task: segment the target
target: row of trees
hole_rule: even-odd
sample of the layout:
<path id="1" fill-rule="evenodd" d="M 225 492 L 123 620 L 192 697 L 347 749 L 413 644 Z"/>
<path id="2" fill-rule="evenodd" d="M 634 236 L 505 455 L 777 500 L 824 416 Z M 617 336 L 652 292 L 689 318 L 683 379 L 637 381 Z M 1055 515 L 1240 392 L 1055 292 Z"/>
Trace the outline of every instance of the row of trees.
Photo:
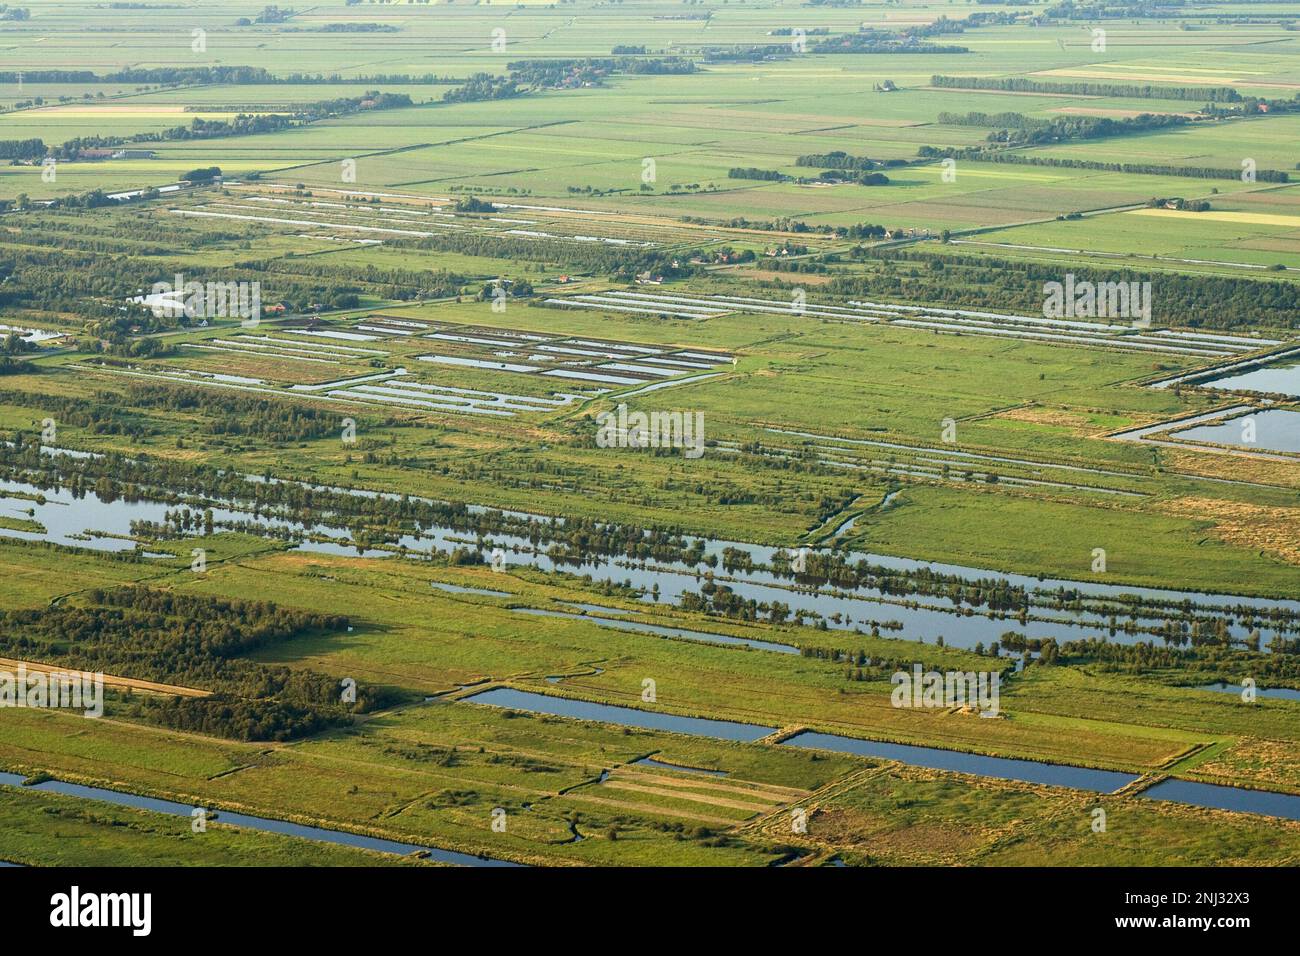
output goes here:
<path id="1" fill-rule="evenodd" d="M 36 159 L 46 156 L 47 149 L 43 141 L 39 137 L 22 140 L 0 140 L 0 159 L 17 160 L 29 160 Z"/>
<path id="2" fill-rule="evenodd" d="M 1036 155 L 989 148 L 948 149 L 922 145 L 918 151 L 918 156 L 925 159 L 953 158 L 983 162 L 1141 174 L 1206 179 L 1240 180 L 1242 172 L 1241 168 L 1197 167 L 1147 163 L 1125 163 Z M 1258 182 L 1289 182 L 1290 178 L 1288 172 L 1258 168 L 1255 173 Z"/>
<path id="3" fill-rule="evenodd" d="M 197 117 L 190 125 L 139 133 L 128 136 L 92 136 L 73 138 L 50 152 L 57 158 L 75 159 L 83 149 L 112 147 L 143 143 L 207 139 L 270 133 L 364 111 L 393 109 L 413 105 L 409 95 L 369 91 L 360 96 L 340 98 L 301 106 L 292 114 L 238 114 L 233 120 L 209 120 Z"/>
<path id="4" fill-rule="evenodd" d="M 1144 98 L 1204 102 L 1238 102 L 1242 97 L 1233 87 L 1162 86 L 1088 82 L 1038 81 L 1022 77 L 999 77 L 932 75 L 929 83 L 933 87 L 1011 92 L 1052 93 L 1127 98 Z"/>

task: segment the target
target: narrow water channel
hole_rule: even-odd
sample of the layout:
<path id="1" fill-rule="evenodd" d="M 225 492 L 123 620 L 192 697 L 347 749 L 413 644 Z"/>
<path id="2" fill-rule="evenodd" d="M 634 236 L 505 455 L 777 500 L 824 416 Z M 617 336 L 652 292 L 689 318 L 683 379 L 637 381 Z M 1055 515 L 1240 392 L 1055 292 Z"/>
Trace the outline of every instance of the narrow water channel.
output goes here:
<path id="1" fill-rule="evenodd" d="M 259 817 L 218 809 L 214 818 L 215 822 L 255 830 L 386 853 L 402 855 L 425 853 L 432 859 L 453 865 L 479 867 L 516 867 L 522 864 L 346 832 Z M 49 792 L 176 816 L 190 818 L 195 807 L 172 801 L 55 780 L 49 780 L 22 789 Z M 19 774 L 0 772 L 0 784 L 21 788 L 27 778 Z"/>

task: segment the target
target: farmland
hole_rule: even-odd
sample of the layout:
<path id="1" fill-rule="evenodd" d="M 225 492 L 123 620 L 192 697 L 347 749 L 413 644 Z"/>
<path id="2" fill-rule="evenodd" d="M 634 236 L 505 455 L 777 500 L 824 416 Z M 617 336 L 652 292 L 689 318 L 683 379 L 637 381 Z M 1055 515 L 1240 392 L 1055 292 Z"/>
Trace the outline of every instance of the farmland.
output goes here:
<path id="1" fill-rule="evenodd" d="M 0 861 L 30 866 L 1289 866 L 1300 860 L 1300 140 L 1300 33 L 1287 3 L 1131 5 L 900 2 L 328 3 L 301 10 L 255 3 L 90 4 L 84 0 L 26 0 L 0 33 L 0 665 L 104 674 L 102 717 L 55 706 L 0 706 Z M 899 699 L 913 672 L 978 676 L 994 695 Z"/>

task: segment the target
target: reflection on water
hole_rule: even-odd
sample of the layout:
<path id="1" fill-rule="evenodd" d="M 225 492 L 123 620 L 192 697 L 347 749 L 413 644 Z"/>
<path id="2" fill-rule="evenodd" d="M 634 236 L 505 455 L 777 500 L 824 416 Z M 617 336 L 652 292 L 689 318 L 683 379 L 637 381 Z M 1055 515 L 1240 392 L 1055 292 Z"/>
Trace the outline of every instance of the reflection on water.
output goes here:
<path id="1" fill-rule="evenodd" d="M 1291 364 L 1260 367 L 1247 372 L 1201 381 L 1200 385 L 1225 390 L 1250 391 L 1263 393 L 1288 395 L 1300 398 L 1300 364 Z"/>
<path id="2" fill-rule="evenodd" d="M 1260 697 L 1300 701 L 1300 690 L 1285 688 L 1257 688 L 1252 691 L 1256 696 Z M 1200 686 L 1194 689 L 1241 695 L 1244 689 L 1241 685 L 1231 684 L 1220 682 Z"/>
<path id="3" fill-rule="evenodd" d="M 1238 446 L 1249 449 L 1286 452 L 1300 452 L 1300 412 L 1283 409 L 1266 409 L 1216 424 L 1205 424 L 1173 432 L 1172 436 L 1189 441 Z"/>
<path id="4" fill-rule="evenodd" d="M 677 716 L 658 712 L 551 696 L 506 688 L 496 688 L 461 699 L 476 704 L 487 704 L 511 709 L 654 730 L 664 730 L 696 736 L 703 736 L 735 741 L 753 741 L 772 734 L 777 729 L 730 721 Z"/>
<path id="5" fill-rule="evenodd" d="M 1171 779 L 1160 782 L 1142 792 L 1141 796 L 1148 799 L 1169 801 L 1203 807 L 1250 813 L 1296 820 L 1300 820 L 1300 796 Z"/>
<path id="6" fill-rule="evenodd" d="M 305 839 L 400 855 L 427 853 L 431 859 L 455 865 L 486 867 L 512 867 L 520 864 L 356 834 L 219 810 L 214 817 L 216 822 L 253 830 L 276 833 Z M 100 801 L 174 816 L 191 817 L 194 807 L 185 804 L 106 789 L 54 780 L 49 780 L 23 789 L 56 793 L 69 796 Z M 0 772 L 0 784 L 20 787 L 26 778 L 17 774 Z"/>
<path id="7" fill-rule="evenodd" d="M 984 777 L 1058 786 L 1109 794 L 1137 779 L 1136 775 L 1018 759 L 1001 758 L 928 747 L 890 743 L 805 731 L 783 741 L 784 745 L 831 751 L 892 760 L 914 766 L 965 773 Z"/>
<path id="8" fill-rule="evenodd" d="M 1217 610 L 1229 619 L 1228 634 L 1242 640 L 1253 627 L 1259 629 L 1265 647 L 1275 632 L 1266 620 L 1239 620 L 1231 612 L 1238 608 L 1261 615 L 1274 608 L 1300 612 L 1300 602 L 1049 579 L 889 556 L 844 552 L 849 562 L 863 561 L 894 572 L 932 572 L 971 581 L 998 579 L 1035 596 L 1033 616 L 1022 623 L 1017 617 L 970 605 L 960 596 L 894 595 L 868 585 L 848 591 L 802 584 L 760 568 L 716 573 L 738 597 L 761 603 L 784 602 L 795 621 L 800 613 L 816 616 L 830 629 L 868 632 L 876 625 L 885 636 L 931 641 L 942 637 L 947 645 L 967 649 L 997 643 L 1008 630 L 1064 642 L 1099 636 L 1120 644 L 1162 640 L 1156 635 L 1122 630 L 1132 610 L 1113 600 L 1131 594 L 1163 605 L 1139 610 L 1139 623 L 1151 627 L 1184 611 L 1183 602 L 1191 600 L 1207 614 Z M 299 550 L 330 555 L 389 557 L 402 548 L 416 554 L 463 549 L 478 552 L 486 562 L 495 552 L 505 567 L 528 566 L 630 585 L 668 605 L 678 604 L 686 591 L 698 592 L 709 566 L 665 561 L 651 564 L 618 556 L 588 555 L 577 561 L 554 560 L 539 545 L 524 538 L 501 534 L 485 537 L 439 525 L 400 535 L 388 548 L 354 546 L 345 520 L 318 516 L 311 524 L 248 510 L 228 501 L 212 509 L 216 525 L 254 522 L 269 533 L 289 536 Z M 147 501 L 103 500 L 91 491 L 78 498 L 66 489 L 45 490 L 13 481 L 0 481 L 0 513 L 41 522 L 46 532 L 0 530 L 0 535 L 108 551 L 131 551 L 138 547 L 130 538 L 132 521 L 162 523 L 167 512 L 184 506 Z M 643 632 L 793 653 L 797 650 L 779 643 L 645 625 Z M 703 554 L 721 564 L 724 548 L 748 554 L 755 564 L 770 565 L 780 548 L 705 538 Z M 1104 605 L 1095 609 L 1041 606 L 1064 592 Z M 481 593 L 495 597 L 510 596 L 502 592 L 438 583 L 433 586 L 450 593 Z M 312 486 L 317 489 L 347 492 L 362 497 L 400 497 L 388 493 Z M 601 626 L 634 629 L 629 622 L 601 618 Z M 596 613 L 631 614 L 593 604 L 581 606 Z M 45 497 L 34 501 L 15 495 L 24 492 Z M 489 509 L 471 505 L 470 513 L 481 514 Z M 189 508 L 200 511 L 205 503 L 195 501 Z"/>

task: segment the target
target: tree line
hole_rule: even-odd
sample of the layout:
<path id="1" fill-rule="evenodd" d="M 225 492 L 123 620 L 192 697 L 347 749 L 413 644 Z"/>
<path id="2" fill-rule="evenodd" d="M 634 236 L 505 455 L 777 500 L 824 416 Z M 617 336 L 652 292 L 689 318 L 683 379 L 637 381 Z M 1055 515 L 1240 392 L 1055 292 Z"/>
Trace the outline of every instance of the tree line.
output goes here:
<path id="1" fill-rule="evenodd" d="M 923 146 L 918 151 L 918 156 L 928 159 L 949 158 L 983 162 L 1141 174 L 1207 179 L 1240 180 L 1242 172 L 1241 168 L 1195 167 L 1145 163 L 1124 163 L 1033 155 L 981 147 L 961 149 L 951 149 Z M 1268 169 L 1256 169 L 1257 181 L 1270 182 L 1290 182 L 1288 172 Z"/>
<path id="2" fill-rule="evenodd" d="M 999 311 L 1019 311 L 1033 315 L 1042 309 L 1043 283 L 1060 279 L 1060 265 L 989 256 L 947 254 L 939 261 L 943 269 L 936 272 L 931 255 L 904 248 L 859 248 L 859 257 L 879 260 L 883 268 L 869 276 L 837 276 L 827 286 L 828 293 L 854 298 L 877 296 Z M 1102 269 L 1083 265 L 1071 266 L 1078 282 L 1154 281 L 1161 290 L 1153 305 L 1153 319 L 1171 326 L 1228 330 L 1245 327 L 1300 328 L 1300 283 L 1281 280 L 1143 271 L 1137 259 L 1132 265 Z"/>
<path id="3" fill-rule="evenodd" d="M 1012 92 L 1052 93 L 1127 98 L 1149 98 L 1203 102 L 1237 102 L 1243 98 L 1233 87 L 1183 86 L 1165 86 L 1083 82 L 1037 81 L 1021 77 L 994 77 L 931 75 L 930 86 L 945 88 L 985 90 Z"/>
<path id="4" fill-rule="evenodd" d="M 50 69 L 20 71 L 24 82 L 46 84 L 106 84 L 110 83 L 148 85 L 297 85 L 366 84 L 445 85 L 459 83 L 460 78 L 430 74 L 376 74 L 357 76 L 296 72 L 284 74 L 271 73 L 265 67 L 230 66 L 126 68 L 108 73 L 98 74 L 89 70 Z M 0 83 L 18 83 L 19 71 L 0 71 Z"/>

